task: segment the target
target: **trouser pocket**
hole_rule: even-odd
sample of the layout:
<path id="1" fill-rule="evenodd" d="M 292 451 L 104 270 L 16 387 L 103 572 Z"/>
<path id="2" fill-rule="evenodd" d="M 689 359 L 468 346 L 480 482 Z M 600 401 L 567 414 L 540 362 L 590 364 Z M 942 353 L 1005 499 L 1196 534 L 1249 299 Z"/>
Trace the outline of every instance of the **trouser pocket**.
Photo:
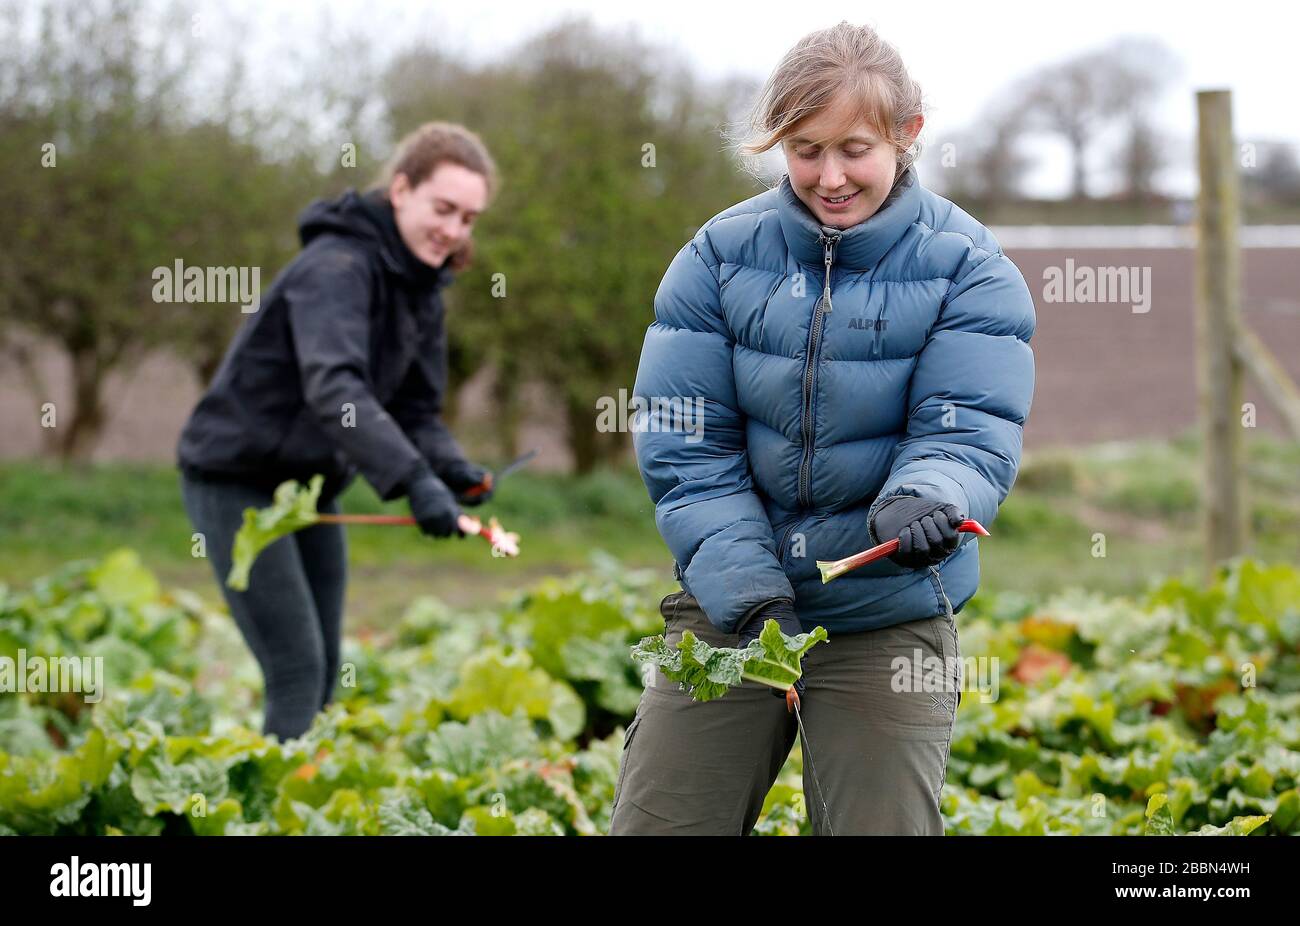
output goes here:
<path id="1" fill-rule="evenodd" d="M 617 809 L 619 799 L 622 793 L 629 763 L 630 748 L 637 729 L 642 719 L 640 708 L 625 731 L 623 745 L 620 758 L 620 766 L 615 788 L 612 808 Z"/>
<path id="2" fill-rule="evenodd" d="M 678 591 L 665 596 L 661 601 L 659 607 L 659 611 L 665 622 L 667 628 L 675 619 L 678 607 L 682 599 L 690 596 L 684 591 Z"/>
<path id="3" fill-rule="evenodd" d="M 959 631 L 953 614 L 949 612 L 944 618 L 952 638 L 952 645 L 954 656 L 953 676 L 952 683 L 956 688 L 956 707 L 960 707 L 963 692 L 964 680 Z"/>

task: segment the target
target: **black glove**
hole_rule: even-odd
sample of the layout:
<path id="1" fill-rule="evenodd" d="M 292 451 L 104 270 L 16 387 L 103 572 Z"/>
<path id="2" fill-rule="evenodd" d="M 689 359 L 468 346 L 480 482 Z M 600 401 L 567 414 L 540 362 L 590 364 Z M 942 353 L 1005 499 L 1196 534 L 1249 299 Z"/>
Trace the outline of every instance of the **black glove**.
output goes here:
<path id="1" fill-rule="evenodd" d="M 481 485 L 491 474 L 489 470 L 466 461 L 459 461 L 448 466 L 441 474 L 441 478 L 452 491 L 456 493 L 458 503 L 468 506 L 477 506 L 489 500 L 495 491 L 492 487 L 470 495 L 465 494 L 468 490 Z"/>
<path id="2" fill-rule="evenodd" d="M 896 495 L 885 500 L 874 513 L 869 529 L 874 535 L 876 544 L 895 538 L 899 539 L 899 549 L 888 558 L 902 567 L 917 569 L 937 564 L 957 549 L 960 539 L 957 527 L 965 518 L 955 506 L 909 495 Z"/>
<path id="3" fill-rule="evenodd" d="M 407 483 L 406 492 L 411 512 L 416 519 L 422 532 L 429 536 L 443 538 L 453 536 L 464 537 L 457 524 L 460 511 L 450 490 L 445 483 L 426 468 L 420 468 Z"/>
<path id="4" fill-rule="evenodd" d="M 740 648 L 745 648 L 760 635 L 767 619 L 776 619 L 783 633 L 792 637 L 802 633 L 802 628 L 794 610 L 793 603 L 790 599 L 772 599 L 751 610 L 748 617 L 743 618 L 738 630 L 740 637 Z M 804 693 L 804 682 L 802 675 L 794 684 L 794 689 L 801 698 Z M 784 692 L 773 687 L 771 691 L 774 696 L 785 698 Z"/>

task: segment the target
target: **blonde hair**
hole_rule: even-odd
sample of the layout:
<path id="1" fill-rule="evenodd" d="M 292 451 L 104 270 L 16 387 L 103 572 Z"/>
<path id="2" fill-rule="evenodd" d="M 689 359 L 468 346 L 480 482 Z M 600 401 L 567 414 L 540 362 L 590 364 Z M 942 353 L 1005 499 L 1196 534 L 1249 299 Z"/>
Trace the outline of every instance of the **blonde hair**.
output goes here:
<path id="1" fill-rule="evenodd" d="M 741 154 L 753 157 L 769 150 L 792 134 L 797 123 L 829 107 L 841 91 L 848 91 L 851 100 L 853 124 L 864 120 L 875 132 L 898 150 L 898 177 L 905 173 L 920 154 L 919 139 L 906 148 L 905 125 L 925 111 L 920 86 L 909 76 L 898 51 L 868 26 L 856 26 L 842 20 L 838 25 L 807 34 L 788 51 L 768 79 L 750 115 L 748 136 L 737 146 Z"/>
<path id="2" fill-rule="evenodd" d="M 408 134 L 400 141 L 395 152 L 375 180 L 372 189 L 381 189 L 386 199 L 393 179 L 403 173 L 413 188 L 429 178 L 442 163 L 452 163 L 484 176 L 489 202 L 496 195 L 500 181 L 496 165 L 486 146 L 476 133 L 459 124 L 435 121 L 426 123 Z M 449 258 L 452 269 L 460 271 L 468 267 L 473 257 L 473 239 Z"/>

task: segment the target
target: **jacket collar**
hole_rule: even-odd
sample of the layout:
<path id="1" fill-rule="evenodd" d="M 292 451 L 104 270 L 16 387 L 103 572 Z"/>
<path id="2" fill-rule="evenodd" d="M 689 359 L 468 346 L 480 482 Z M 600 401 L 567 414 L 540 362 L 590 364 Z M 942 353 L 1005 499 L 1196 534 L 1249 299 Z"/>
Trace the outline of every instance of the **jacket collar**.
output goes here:
<path id="1" fill-rule="evenodd" d="M 381 234 L 379 251 L 384 262 L 390 271 L 407 279 L 412 284 L 421 289 L 438 289 L 450 284 L 453 278 L 449 258 L 438 269 L 425 264 L 406 246 L 397 227 L 392 205 L 380 190 L 373 190 L 361 195 L 363 206 Z"/>
<path id="2" fill-rule="evenodd" d="M 890 196 L 874 214 L 862 222 L 843 230 L 823 226 L 793 191 L 788 175 L 783 177 L 779 189 L 779 216 L 783 234 L 792 255 L 801 263 L 819 265 L 823 264 L 824 252 L 820 237 L 823 232 L 841 234 L 834 258 L 836 263 L 851 270 L 870 270 L 918 218 L 920 209 L 920 183 L 912 165 L 896 182 Z"/>

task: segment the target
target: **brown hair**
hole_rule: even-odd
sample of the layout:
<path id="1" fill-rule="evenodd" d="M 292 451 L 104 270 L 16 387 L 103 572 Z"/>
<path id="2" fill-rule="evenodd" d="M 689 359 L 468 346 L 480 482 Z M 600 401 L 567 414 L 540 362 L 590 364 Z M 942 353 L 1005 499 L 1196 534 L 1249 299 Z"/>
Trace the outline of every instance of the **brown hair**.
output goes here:
<path id="1" fill-rule="evenodd" d="M 489 201 L 496 195 L 500 182 L 496 165 L 486 146 L 476 133 L 459 124 L 435 121 L 426 123 L 408 134 L 400 141 L 394 154 L 380 172 L 372 188 L 382 189 L 385 196 L 392 181 L 399 173 L 405 175 L 413 188 L 430 177 L 442 163 L 453 163 L 479 174 L 485 178 Z M 449 257 L 451 269 L 459 271 L 469 266 L 473 256 L 473 238 Z"/>
<path id="2" fill-rule="evenodd" d="M 906 149 L 905 126 L 925 109 L 919 85 L 909 76 L 898 52 L 869 26 L 856 26 L 842 20 L 838 25 L 807 34 L 789 50 L 768 79 L 751 113 L 748 137 L 739 146 L 740 153 L 752 156 L 768 151 L 792 134 L 796 124 L 828 107 L 842 89 L 848 92 L 854 105 L 854 122 L 863 121 L 898 151 L 898 172 L 899 177 L 913 164 L 920 151 L 919 139 Z"/>

